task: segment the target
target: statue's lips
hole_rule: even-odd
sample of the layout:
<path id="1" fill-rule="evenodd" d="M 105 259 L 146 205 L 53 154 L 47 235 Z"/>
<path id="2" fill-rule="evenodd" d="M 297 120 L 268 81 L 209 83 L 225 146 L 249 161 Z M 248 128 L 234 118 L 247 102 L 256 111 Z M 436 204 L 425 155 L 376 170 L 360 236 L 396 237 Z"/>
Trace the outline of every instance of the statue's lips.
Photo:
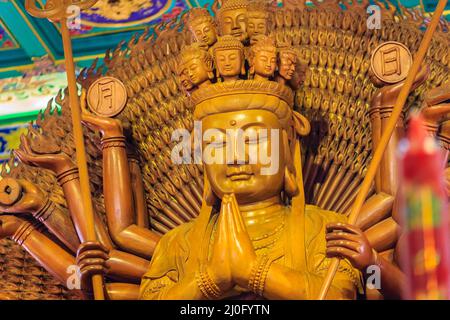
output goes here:
<path id="1" fill-rule="evenodd" d="M 230 175 L 228 176 L 231 181 L 242 181 L 249 180 L 253 174 L 239 173 L 241 174 L 236 174 Z"/>

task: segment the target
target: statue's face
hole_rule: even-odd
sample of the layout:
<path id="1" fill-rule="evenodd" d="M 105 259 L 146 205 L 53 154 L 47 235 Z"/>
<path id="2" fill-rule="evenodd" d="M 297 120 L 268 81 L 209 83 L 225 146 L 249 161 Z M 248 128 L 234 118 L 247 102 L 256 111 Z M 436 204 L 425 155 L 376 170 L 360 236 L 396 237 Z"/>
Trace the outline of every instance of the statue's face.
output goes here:
<path id="1" fill-rule="evenodd" d="M 287 80 L 291 80 L 293 76 L 295 71 L 296 63 L 296 56 L 292 54 L 288 53 L 281 53 L 280 56 L 280 61 L 279 72 L 282 77 Z"/>
<path id="2" fill-rule="evenodd" d="M 262 35 L 266 35 L 267 31 L 267 26 L 266 19 L 257 17 L 253 17 L 248 19 L 247 30 L 248 35 L 250 38 L 254 36 Z"/>
<path id="3" fill-rule="evenodd" d="M 216 50 L 215 54 L 216 64 L 220 75 L 224 77 L 232 77 L 239 76 L 242 66 L 243 62 L 243 58 L 240 50 L 236 49 L 228 49 L 226 50 Z"/>
<path id="4" fill-rule="evenodd" d="M 260 201 L 280 194 L 284 181 L 285 161 L 282 129 L 278 119 L 273 113 L 263 110 L 249 110 L 244 111 L 224 113 L 205 117 L 202 121 L 203 134 L 203 157 L 206 174 L 215 195 L 221 198 L 228 193 L 235 193 L 238 203 L 242 204 Z"/>
<path id="5" fill-rule="evenodd" d="M 183 67 L 180 72 L 179 74 L 181 85 L 182 85 L 184 89 L 189 91 L 193 89 L 194 86 L 189 76 L 189 72 L 187 68 L 185 67 Z"/>
<path id="6" fill-rule="evenodd" d="M 203 83 L 209 79 L 208 75 L 208 71 L 203 61 L 199 58 L 196 57 L 192 59 L 186 65 L 187 71 L 188 69 L 188 74 L 191 81 L 195 86 L 197 86 Z"/>
<path id="7" fill-rule="evenodd" d="M 257 52 L 256 52 L 255 56 L 253 60 L 253 65 L 255 72 L 255 74 L 257 74 L 264 77 L 271 77 L 274 73 L 276 68 L 277 60 L 276 54 L 277 53 L 268 51 L 262 50 Z"/>
<path id="8" fill-rule="evenodd" d="M 247 32 L 247 10 L 244 8 L 240 8 L 242 9 L 228 10 L 221 12 L 220 17 L 221 20 L 220 25 L 221 31 L 221 35 L 231 35 L 237 38 L 241 41 L 245 41 L 248 37 Z"/>
<path id="9" fill-rule="evenodd" d="M 204 22 L 195 25 L 191 27 L 191 30 L 197 42 L 200 42 L 207 45 L 207 46 L 211 46 L 216 42 L 217 38 L 216 30 L 213 24 L 209 22 Z"/>

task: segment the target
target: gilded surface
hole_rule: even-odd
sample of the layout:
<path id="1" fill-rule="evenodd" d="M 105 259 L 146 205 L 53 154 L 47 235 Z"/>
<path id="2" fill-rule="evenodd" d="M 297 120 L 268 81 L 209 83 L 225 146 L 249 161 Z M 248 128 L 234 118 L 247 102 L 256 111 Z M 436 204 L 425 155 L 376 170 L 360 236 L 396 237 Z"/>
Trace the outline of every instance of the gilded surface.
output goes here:
<path id="1" fill-rule="evenodd" d="M 228 0 L 220 7 L 216 2 L 211 9 L 217 14 L 213 20 L 203 9 L 158 27 L 152 35 L 145 33 L 107 53 L 104 68 L 93 66 L 82 73 L 78 79 L 84 90 L 82 96 L 84 132 L 96 218 L 97 243 L 87 243 L 83 237 L 85 205 L 81 198 L 67 94 L 61 91 L 26 135 L 1 175 L 7 178 L 2 190 L 0 236 L 24 248 L 63 285 L 69 286 L 67 268 L 77 263 L 81 270 L 81 291 L 88 299 L 93 291 L 89 281 L 93 274 L 102 274 L 106 281 L 105 291 L 109 299 L 167 298 L 214 299 L 230 298 L 301 299 L 315 297 L 322 282 L 330 256 L 343 258 L 328 298 L 354 299 L 359 292 L 366 298 L 400 298 L 403 274 L 399 267 L 397 212 L 394 205 L 398 185 L 395 155 L 398 141 L 403 137 L 410 109 L 421 108 L 430 133 L 437 137 L 443 150 L 448 152 L 449 40 L 445 26 L 441 26 L 434 37 L 424 65 L 416 78 L 401 119 L 390 141 L 371 192 L 354 227 L 345 223 L 345 215 L 352 204 L 392 107 L 404 82 L 388 83 L 376 80 L 371 73 L 371 53 L 386 40 L 402 42 L 414 55 L 422 36 L 417 15 L 400 16 L 392 6 L 382 9 L 382 29 L 368 31 L 365 18 L 367 2 L 348 4 L 345 12 L 329 2 L 306 9 L 303 1 L 276 8 L 242 0 Z M 227 129 L 240 128 L 260 139 L 248 139 L 246 145 L 268 152 L 278 145 L 279 166 L 273 175 L 260 174 L 268 166 L 261 162 L 245 164 L 251 153 L 239 154 L 244 164 L 234 165 L 206 162 L 214 153 L 206 153 L 205 165 L 173 163 L 171 155 L 178 142 L 170 139 L 176 128 L 199 134 L 214 128 L 224 133 Z M 128 99 L 123 112 L 112 118 L 92 114 L 86 107 L 86 89 L 104 74 L 116 78 L 124 84 Z M 381 268 L 381 291 L 371 290 L 365 284 L 367 267 L 374 264 Z M 203 148 L 218 152 L 226 148 L 224 143 L 203 141 Z M 22 192 L 18 198 L 11 196 L 11 187 Z M 10 296 L 13 291 L 3 288 L 0 294 Z M 201 121 L 202 129 L 194 126 L 194 121 Z M 266 134 L 259 135 L 258 128 L 267 129 Z M 17 274 L 13 267 L 3 272 Z M 61 107 L 61 113 L 53 112 L 56 105 Z"/>

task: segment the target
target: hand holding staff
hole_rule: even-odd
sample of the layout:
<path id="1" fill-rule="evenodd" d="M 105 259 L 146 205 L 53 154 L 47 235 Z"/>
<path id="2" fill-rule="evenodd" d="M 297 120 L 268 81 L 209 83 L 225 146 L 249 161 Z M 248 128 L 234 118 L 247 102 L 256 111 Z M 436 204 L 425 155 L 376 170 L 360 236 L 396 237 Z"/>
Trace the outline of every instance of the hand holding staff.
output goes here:
<path id="1" fill-rule="evenodd" d="M 392 114 L 380 139 L 379 144 L 375 151 L 371 162 L 369 166 L 359 192 L 350 212 L 348 223 L 353 225 L 356 221 L 359 213 L 369 191 L 386 148 L 388 144 L 407 98 L 411 87 L 422 63 L 429 47 L 434 33 L 439 23 L 439 20 L 447 4 L 447 0 L 440 0 L 433 15 L 431 22 L 428 26 L 421 43 L 405 82 L 400 92 L 393 109 Z M 318 299 L 321 300 L 325 299 L 339 265 L 339 258 L 333 258 L 321 289 Z"/>
<path id="2" fill-rule="evenodd" d="M 80 10 L 86 9 L 92 7 L 98 0 L 48 0 L 44 8 L 39 8 L 36 4 L 35 0 L 25 0 L 25 9 L 32 15 L 38 18 L 46 18 L 55 21 L 61 22 L 61 29 L 64 51 L 69 93 L 69 98 L 72 115 L 73 132 L 75 143 L 78 169 L 79 171 L 82 197 L 86 213 L 84 222 L 86 226 L 87 233 L 85 238 L 89 241 L 96 241 L 96 237 L 94 225 L 94 217 L 89 180 L 81 120 L 80 104 L 78 98 L 77 88 L 72 48 L 70 33 L 67 24 L 69 15 L 68 10 L 70 6 L 78 6 Z M 103 280 L 101 275 L 94 275 L 92 278 L 93 284 L 94 296 L 96 300 L 104 300 Z"/>

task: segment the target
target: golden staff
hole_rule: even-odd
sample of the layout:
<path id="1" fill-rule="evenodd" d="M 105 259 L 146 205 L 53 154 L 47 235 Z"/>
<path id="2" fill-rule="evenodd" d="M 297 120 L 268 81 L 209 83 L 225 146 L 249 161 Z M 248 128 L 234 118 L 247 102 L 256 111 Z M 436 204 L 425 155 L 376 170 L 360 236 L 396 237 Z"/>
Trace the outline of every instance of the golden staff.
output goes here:
<path id="1" fill-rule="evenodd" d="M 388 144 L 407 98 L 411 87 L 427 52 L 434 33 L 439 23 L 440 18 L 447 4 L 447 0 L 439 0 L 438 4 L 432 18 L 431 22 L 428 26 L 405 82 L 398 96 L 393 109 L 392 114 L 387 123 L 386 128 L 381 137 L 378 145 L 375 151 L 358 194 L 352 207 L 350 213 L 348 220 L 348 224 L 355 224 L 362 206 L 367 196 L 386 148 Z M 326 296 L 339 265 L 340 258 L 333 258 L 320 291 L 318 299 L 323 300 Z"/>
<path id="2" fill-rule="evenodd" d="M 89 180 L 83 134 L 81 120 L 81 113 L 78 95 L 72 49 L 71 38 L 67 24 L 69 15 L 68 10 L 70 6 L 76 6 L 81 10 L 92 7 L 98 0 L 48 0 L 43 8 L 38 8 L 36 4 L 35 0 L 25 0 L 25 9 L 33 16 L 39 18 L 46 18 L 51 20 L 60 22 L 64 50 L 66 71 L 68 83 L 70 108 L 71 106 L 73 132 L 76 150 L 76 157 L 80 178 L 81 191 L 83 203 L 86 211 L 85 216 L 86 233 L 85 238 L 88 241 L 96 241 L 96 237 L 94 223 L 94 217 Z M 103 279 L 101 275 L 93 275 L 92 280 L 95 300 L 104 300 Z"/>

